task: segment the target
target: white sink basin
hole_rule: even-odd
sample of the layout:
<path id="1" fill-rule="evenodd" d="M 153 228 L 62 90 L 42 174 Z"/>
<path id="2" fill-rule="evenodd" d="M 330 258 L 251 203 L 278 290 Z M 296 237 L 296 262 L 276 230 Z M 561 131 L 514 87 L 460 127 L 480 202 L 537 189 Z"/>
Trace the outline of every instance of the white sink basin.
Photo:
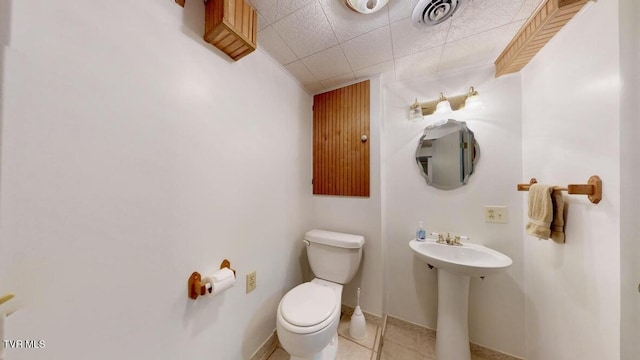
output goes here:
<path id="1" fill-rule="evenodd" d="M 501 272 L 513 264 L 511 258 L 499 252 L 481 245 L 465 243 L 460 246 L 456 246 L 438 243 L 434 240 L 419 242 L 414 239 L 410 241 L 409 245 L 419 259 L 434 267 L 438 268 L 438 308 L 436 350 L 436 358 L 450 360 L 471 360 L 468 332 L 468 307 L 470 276 L 481 277 Z"/>
<path id="2" fill-rule="evenodd" d="M 422 242 L 411 240 L 409 244 L 411 248 L 420 259 L 428 264 L 440 269 L 459 274 L 477 277 L 499 273 L 512 265 L 512 260 L 507 256 L 495 250 L 480 245 L 465 243 L 461 246 L 454 246 L 427 240 Z"/>

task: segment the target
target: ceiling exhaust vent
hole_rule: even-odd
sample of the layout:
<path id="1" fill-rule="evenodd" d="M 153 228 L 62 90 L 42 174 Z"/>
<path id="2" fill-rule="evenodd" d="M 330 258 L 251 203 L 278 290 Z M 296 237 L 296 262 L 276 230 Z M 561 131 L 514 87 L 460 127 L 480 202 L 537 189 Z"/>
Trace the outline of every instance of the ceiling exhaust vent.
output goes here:
<path id="1" fill-rule="evenodd" d="M 463 4 L 465 0 L 420 0 L 414 9 L 411 17 L 413 25 L 417 27 L 422 27 L 426 26 L 428 27 L 437 25 L 451 17 Z"/>

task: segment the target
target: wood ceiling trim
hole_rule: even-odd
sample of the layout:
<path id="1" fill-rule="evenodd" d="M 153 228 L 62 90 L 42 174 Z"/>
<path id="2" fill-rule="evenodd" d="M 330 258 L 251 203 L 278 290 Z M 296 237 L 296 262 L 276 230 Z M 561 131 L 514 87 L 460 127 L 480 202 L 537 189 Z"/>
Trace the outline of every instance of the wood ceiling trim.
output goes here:
<path id="1" fill-rule="evenodd" d="M 496 72 L 495 77 L 520 71 L 537 53 L 564 25 L 570 21 L 573 17 L 589 0 L 545 0 L 534 12 L 529 19 L 509 43 L 495 62 Z"/>

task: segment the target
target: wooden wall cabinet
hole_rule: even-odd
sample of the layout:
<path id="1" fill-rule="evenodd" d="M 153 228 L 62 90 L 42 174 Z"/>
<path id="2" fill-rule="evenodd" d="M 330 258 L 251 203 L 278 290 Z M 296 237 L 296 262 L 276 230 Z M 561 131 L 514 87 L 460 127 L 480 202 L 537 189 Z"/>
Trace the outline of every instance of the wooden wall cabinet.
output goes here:
<path id="1" fill-rule="evenodd" d="M 252 52 L 256 49 L 257 35 L 257 11 L 245 0 L 210 0 L 206 2 L 205 29 L 204 40 L 212 44 L 236 61 Z"/>
<path id="2" fill-rule="evenodd" d="M 370 191 L 370 80 L 362 82 L 320 94 L 314 96 L 313 127 L 313 194 L 320 195 L 335 195 L 369 197 Z"/>

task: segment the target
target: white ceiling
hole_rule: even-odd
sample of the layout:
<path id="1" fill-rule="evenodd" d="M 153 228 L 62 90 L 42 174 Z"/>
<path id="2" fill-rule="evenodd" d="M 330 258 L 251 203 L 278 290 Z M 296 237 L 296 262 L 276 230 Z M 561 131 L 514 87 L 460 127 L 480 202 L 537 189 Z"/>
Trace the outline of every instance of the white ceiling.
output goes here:
<path id="1" fill-rule="evenodd" d="M 434 27 L 418 29 L 411 24 L 410 16 L 418 0 L 389 0 L 389 4 L 379 11 L 370 15 L 362 15 L 349 10 L 342 0 L 248 0 L 258 11 L 258 45 L 282 65 L 311 93 L 316 93 L 356 79 L 382 73 L 397 81 L 430 76 L 491 64 L 501 52 L 542 0 L 466 0 L 464 4 L 452 18 Z"/>

